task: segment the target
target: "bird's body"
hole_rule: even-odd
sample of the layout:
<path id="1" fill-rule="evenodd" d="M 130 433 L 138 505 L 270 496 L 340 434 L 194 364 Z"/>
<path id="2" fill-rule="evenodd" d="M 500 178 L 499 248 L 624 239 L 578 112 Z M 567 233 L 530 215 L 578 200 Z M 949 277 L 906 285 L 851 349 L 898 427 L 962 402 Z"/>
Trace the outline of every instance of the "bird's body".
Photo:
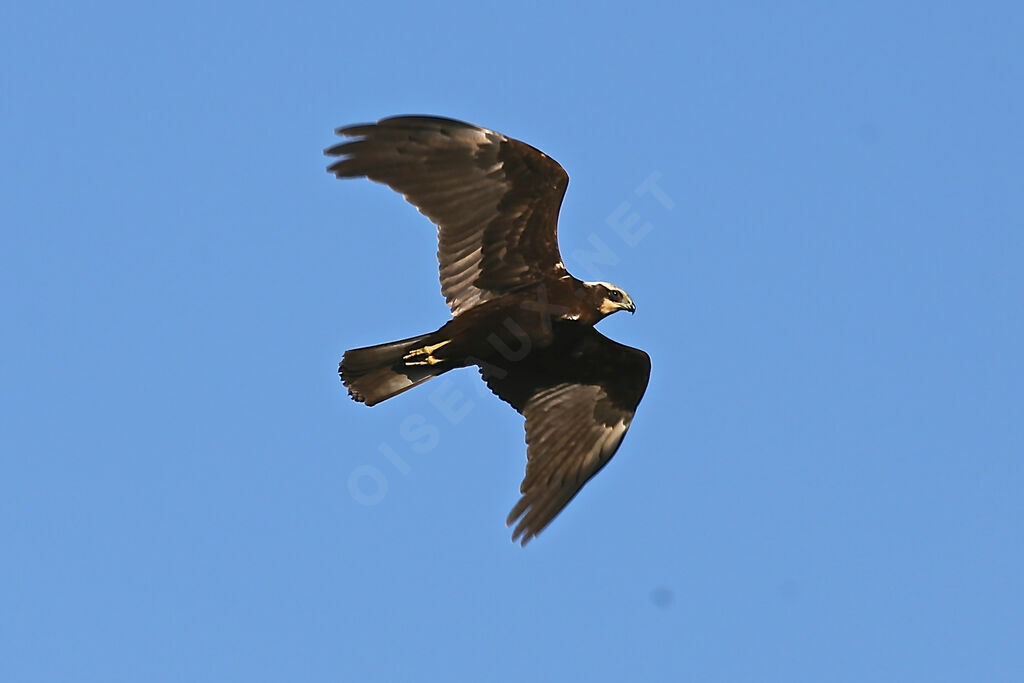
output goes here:
<path id="1" fill-rule="evenodd" d="M 453 120 L 433 117 L 399 117 L 337 130 L 340 135 L 357 138 L 328 149 L 326 154 L 342 157 L 328 168 L 339 177 L 369 177 L 397 190 L 438 225 L 441 285 L 454 317 L 436 331 L 390 343 L 346 351 L 338 371 L 352 398 L 371 406 L 452 369 L 476 365 L 490 389 L 525 416 L 529 466 L 520 490 L 524 495 L 509 515 L 508 524 L 517 523 L 513 537 L 525 543 L 538 534 L 609 460 L 621 442 L 649 379 L 650 361 L 645 352 L 609 340 L 592 327 L 615 310 L 636 310 L 628 294 L 607 282 L 582 282 L 568 274 L 557 247 L 557 215 L 569 179 L 562 168 L 539 150 L 495 132 Z"/>

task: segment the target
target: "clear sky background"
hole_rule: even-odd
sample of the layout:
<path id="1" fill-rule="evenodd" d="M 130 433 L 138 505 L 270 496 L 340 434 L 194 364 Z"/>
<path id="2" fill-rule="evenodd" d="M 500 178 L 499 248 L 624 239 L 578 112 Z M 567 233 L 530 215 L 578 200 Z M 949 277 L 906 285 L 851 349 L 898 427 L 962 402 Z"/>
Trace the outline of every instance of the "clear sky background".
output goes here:
<path id="1" fill-rule="evenodd" d="M 1019 3 L 791 3 L 579 4 L 184 3 L 6 3 L 0 14 L 2 409 L 0 493 L 0 679 L 5 682 L 320 681 L 1019 681 L 1024 667 L 1024 352 L 1024 11 Z M 371 410 L 348 399 L 334 372 L 343 350 L 433 330 L 448 318 L 437 282 L 433 227 L 393 192 L 364 180 L 339 182 L 323 170 L 334 127 L 404 113 L 437 113 L 484 125 L 534 144 L 561 162 L 572 178 L 562 214 L 561 251 L 575 275 L 613 281 L 632 294 L 639 312 L 603 321 L 602 332 L 652 354 L 652 383 L 618 456 L 526 550 L 512 544 L 503 520 L 515 501 L 525 462 L 521 418 L 462 370 Z M 652 178 L 662 194 L 637 189 Z"/>

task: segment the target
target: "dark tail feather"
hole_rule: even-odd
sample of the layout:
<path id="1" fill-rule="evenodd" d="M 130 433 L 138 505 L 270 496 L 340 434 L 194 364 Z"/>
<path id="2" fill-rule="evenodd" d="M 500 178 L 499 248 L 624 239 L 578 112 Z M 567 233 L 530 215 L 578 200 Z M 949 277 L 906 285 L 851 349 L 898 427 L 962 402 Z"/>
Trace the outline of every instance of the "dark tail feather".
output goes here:
<path id="1" fill-rule="evenodd" d="M 425 365 L 406 365 L 402 359 L 409 351 L 425 346 L 433 334 L 429 333 L 420 336 L 378 345 L 346 351 L 339 367 L 339 376 L 353 399 L 371 406 L 403 392 L 449 370 L 452 366 L 447 364 Z"/>

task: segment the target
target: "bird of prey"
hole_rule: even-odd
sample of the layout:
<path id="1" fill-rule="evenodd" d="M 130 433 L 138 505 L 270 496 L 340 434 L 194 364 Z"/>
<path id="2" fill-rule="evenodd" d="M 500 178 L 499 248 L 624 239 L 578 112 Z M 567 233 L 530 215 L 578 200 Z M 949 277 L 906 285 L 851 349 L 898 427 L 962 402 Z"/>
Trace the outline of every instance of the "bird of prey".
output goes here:
<path id="1" fill-rule="evenodd" d="M 617 451 L 646 389 L 650 373 L 650 358 L 644 351 L 614 342 L 594 329 L 594 324 L 615 311 L 635 311 L 634 303 L 624 290 L 605 282 L 583 282 L 570 275 L 562 261 L 557 242 L 557 216 L 569 179 L 560 164 L 534 147 L 497 132 L 455 120 L 425 116 L 401 116 L 335 130 L 346 140 L 325 150 L 325 154 L 337 158 L 327 169 L 339 178 L 367 177 L 399 192 L 437 226 L 441 290 L 454 316 L 437 330 L 405 339 L 345 352 L 338 371 L 353 400 L 372 406 L 457 367 L 476 366 L 490 389 L 524 416 L 528 460 L 519 500 L 506 518 L 516 540 L 524 545 L 542 531 Z"/>

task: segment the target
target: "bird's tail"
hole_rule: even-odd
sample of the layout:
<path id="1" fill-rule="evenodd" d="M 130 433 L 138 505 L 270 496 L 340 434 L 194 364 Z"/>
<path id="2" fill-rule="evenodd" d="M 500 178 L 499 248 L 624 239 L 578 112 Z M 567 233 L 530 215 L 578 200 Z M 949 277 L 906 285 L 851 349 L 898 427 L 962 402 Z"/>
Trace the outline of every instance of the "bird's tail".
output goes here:
<path id="1" fill-rule="evenodd" d="M 430 345 L 435 332 L 383 344 L 346 351 L 339 366 L 339 374 L 351 397 L 355 400 L 372 406 L 405 391 L 447 371 L 455 366 L 448 362 L 439 361 L 432 355 L 433 351 L 445 345 L 444 341 Z"/>

